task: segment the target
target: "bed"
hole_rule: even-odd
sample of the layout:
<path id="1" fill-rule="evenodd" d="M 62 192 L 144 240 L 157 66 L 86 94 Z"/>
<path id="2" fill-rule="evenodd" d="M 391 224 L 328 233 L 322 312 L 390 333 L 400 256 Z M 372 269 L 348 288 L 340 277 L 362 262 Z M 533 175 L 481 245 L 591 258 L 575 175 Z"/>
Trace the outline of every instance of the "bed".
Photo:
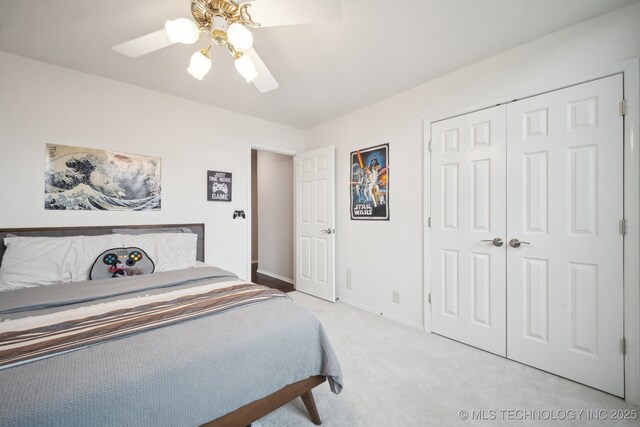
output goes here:
<path id="1" fill-rule="evenodd" d="M 1 243 L 0 250 L 0 287 L 14 287 L 0 293 L 0 425 L 7 426 L 66 425 L 169 425 L 246 426 L 297 397 L 301 397 L 313 423 L 321 424 L 311 390 L 326 381 L 336 395 L 342 388 L 341 370 L 326 333 L 316 318 L 281 292 L 241 281 L 230 272 L 204 264 L 204 224 L 173 224 L 168 225 L 74 228 L 0 229 L 0 241 L 12 242 L 8 249 Z M 14 286 L 10 274 L 17 252 L 25 237 L 56 237 L 61 241 L 87 241 L 87 247 L 66 249 L 62 261 L 73 260 L 63 271 L 83 265 L 82 273 L 71 272 L 72 281 L 31 287 Z M 114 238 L 124 246 L 145 247 L 147 258 L 156 257 L 155 273 L 110 279 L 81 280 L 86 271 L 86 257 L 101 257 L 100 249 L 113 244 Z M 192 254 L 199 262 L 184 268 L 171 269 L 180 265 L 160 250 L 166 240 L 178 238 L 194 243 Z M 42 274 L 38 268 L 23 268 L 23 275 Z M 187 252 L 176 243 L 171 252 Z M 101 259 L 96 258 L 90 274 Z"/>

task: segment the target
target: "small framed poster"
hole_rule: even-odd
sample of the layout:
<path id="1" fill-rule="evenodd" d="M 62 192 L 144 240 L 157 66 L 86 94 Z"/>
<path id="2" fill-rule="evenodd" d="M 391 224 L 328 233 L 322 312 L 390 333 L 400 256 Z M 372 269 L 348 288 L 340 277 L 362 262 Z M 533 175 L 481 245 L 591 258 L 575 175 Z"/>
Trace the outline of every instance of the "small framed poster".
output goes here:
<path id="1" fill-rule="evenodd" d="M 216 171 L 207 171 L 207 187 L 208 191 L 207 198 L 208 201 L 225 201 L 229 202 L 232 201 L 232 173 Z"/>
<path id="2" fill-rule="evenodd" d="M 389 144 L 382 145 L 355 151 L 350 154 L 351 194 L 351 220 L 389 220 Z"/>

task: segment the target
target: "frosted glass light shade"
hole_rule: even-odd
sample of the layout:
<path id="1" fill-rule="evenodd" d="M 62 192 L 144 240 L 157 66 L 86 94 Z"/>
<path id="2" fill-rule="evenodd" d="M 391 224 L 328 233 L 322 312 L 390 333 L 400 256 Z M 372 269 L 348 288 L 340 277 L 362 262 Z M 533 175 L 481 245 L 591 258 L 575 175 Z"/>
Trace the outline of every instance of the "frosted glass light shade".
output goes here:
<path id="1" fill-rule="evenodd" d="M 199 80 L 202 80 L 205 75 L 210 71 L 212 64 L 210 55 L 206 49 L 203 49 L 199 51 L 194 53 L 191 58 L 189 67 L 187 69 L 190 75 Z"/>
<path id="2" fill-rule="evenodd" d="M 243 76 L 248 83 L 254 81 L 258 74 L 252 60 L 246 55 L 242 55 L 242 56 L 235 60 L 235 67 L 238 72 Z"/>
<path id="3" fill-rule="evenodd" d="M 171 41 L 175 43 L 192 44 L 198 40 L 200 35 L 200 31 L 197 25 L 191 20 L 184 18 L 180 18 L 175 20 L 167 20 L 165 24 L 165 28 L 167 35 Z"/>
<path id="4" fill-rule="evenodd" d="M 253 37 L 251 32 L 243 25 L 239 23 L 234 23 L 229 26 L 227 32 L 227 36 L 228 40 L 234 48 L 238 51 L 243 52 L 252 47 L 253 41 Z"/>

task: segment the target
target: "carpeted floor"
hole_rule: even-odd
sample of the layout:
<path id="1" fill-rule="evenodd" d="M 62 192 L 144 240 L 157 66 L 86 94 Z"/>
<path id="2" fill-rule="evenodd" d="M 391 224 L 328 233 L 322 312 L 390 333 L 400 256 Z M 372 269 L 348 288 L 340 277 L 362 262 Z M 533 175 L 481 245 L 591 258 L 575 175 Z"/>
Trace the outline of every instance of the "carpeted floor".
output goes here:
<path id="1" fill-rule="evenodd" d="M 290 297 L 311 311 L 320 319 L 328 333 L 341 363 L 344 376 L 344 391 L 339 395 L 332 394 L 327 384 L 323 384 L 314 391 L 315 399 L 325 427 L 372 427 L 504 425 L 544 425 L 561 426 L 640 425 L 640 421 L 611 422 L 612 410 L 629 410 L 625 415 L 631 417 L 638 408 L 627 404 L 621 399 L 573 382 L 432 334 L 427 334 L 395 322 L 341 303 L 332 304 L 298 292 L 291 292 Z M 262 427 L 313 426 L 299 398 L 258 421 Z M 459 413 L 463 410 L 476 411 L 469 414 L 470 419 L 464 421 Z M 487 419 L 483 421 L 473 420 L 473 416 Z M 531 421 L 539 417 L 543 421 Z"/>

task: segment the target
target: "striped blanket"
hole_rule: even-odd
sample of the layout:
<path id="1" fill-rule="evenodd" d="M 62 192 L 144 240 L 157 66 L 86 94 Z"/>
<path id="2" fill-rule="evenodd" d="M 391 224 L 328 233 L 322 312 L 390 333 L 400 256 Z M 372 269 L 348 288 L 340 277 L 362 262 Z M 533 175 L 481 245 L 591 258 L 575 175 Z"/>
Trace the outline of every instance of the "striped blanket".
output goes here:
<path id="1" fill-rule="evenodd" d="M 276 298 L 286 297 L 285 293 L 257 285 L 235 281 L 227 282 L 222 289 L 218 283 L 173 291 L 158 294 L 108 302 L 54 313 L 22 318 L 0 322 L 0 369 L 15 365 L 92 345 L 104 340 L 116 338 L 193 318 L 221 312 L 230 309 Z"/>

